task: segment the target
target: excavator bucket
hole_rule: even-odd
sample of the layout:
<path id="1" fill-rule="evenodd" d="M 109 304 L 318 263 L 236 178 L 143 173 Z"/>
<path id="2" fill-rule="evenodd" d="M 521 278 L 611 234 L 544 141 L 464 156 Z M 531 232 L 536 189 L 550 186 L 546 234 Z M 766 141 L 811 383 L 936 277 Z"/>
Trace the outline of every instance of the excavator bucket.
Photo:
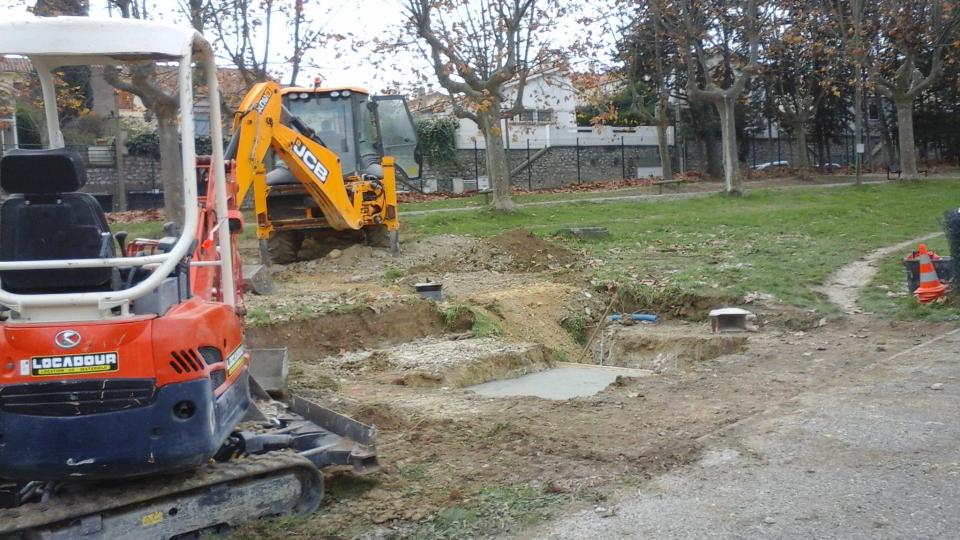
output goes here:
<path id="1" fill-rule="evenodd" d="M 278 288 L 273 280 L 268 267 L 260 264 L 255 265 L 251 264 L 244 264 L 242 273 L 243 283 L 245 291 L 249 291 L 257 295 L 267 295 L 274 294 Z"/>
<path id="2" fill-rule="evenodd" d="M 250 349 L 251 361 L 249 367 L 251 377 L 255 380 L 258 389 L 262 389 L 267 395 L 257 397 L 284 396 L 288 390 L 286 380 L 289 372 L 288 363 L 288 348 L 272 348 L 270 349 Z M 256 390 L 251 390 L 254 395 Z"/>

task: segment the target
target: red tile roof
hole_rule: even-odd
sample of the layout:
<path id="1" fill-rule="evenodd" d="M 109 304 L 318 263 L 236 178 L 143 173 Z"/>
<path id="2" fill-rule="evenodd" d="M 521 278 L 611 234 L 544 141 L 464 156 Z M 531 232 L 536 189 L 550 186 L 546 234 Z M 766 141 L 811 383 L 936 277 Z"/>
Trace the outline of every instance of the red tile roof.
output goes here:
<path id="1" fill-rule="evenodd" d="M 33 71 L 32 63 L 26 58 L 8 57 L 0 56 L 0 72 L 29 73 Z"/>

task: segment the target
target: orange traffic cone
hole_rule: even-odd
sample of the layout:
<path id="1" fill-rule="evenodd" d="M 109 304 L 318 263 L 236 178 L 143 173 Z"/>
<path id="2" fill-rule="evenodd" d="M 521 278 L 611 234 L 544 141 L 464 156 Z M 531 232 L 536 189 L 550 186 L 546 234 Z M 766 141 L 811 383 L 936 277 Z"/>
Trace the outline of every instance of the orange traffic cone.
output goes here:
<path id="1" fill-rule="evenodd" d="M 947 290 L 947 286 L 940 282 L 933 264 L 928 253 L 924 249 L 920 255 L 919 265 L 920 279 L 919 287 L 913 292 L 920 303 L 925 304 L 930 303 L 944 295 Z"/>

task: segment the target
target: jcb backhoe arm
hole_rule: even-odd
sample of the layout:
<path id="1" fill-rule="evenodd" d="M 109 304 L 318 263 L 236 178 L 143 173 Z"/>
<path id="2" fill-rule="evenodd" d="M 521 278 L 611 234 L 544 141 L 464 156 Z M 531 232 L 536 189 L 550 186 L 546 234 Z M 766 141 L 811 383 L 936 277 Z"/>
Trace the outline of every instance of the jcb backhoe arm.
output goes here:
<path id="1" fill-rule="evenodd" d="M 267 239 L 273 230 L 267 207 L 269 187 L 266 181 L 267 172 L 265 158 L 269 149 L 273 149 L 276 157 L 281 159 L 314 200 L 322 212 L 327 227 L 337 230 L 358 230 L 369 225 L 384 225 L 390 230 L 397 230 L 395 180 L 392 157 L 383 158 L 384 179 L 354 176 L 345 180 L 339 157 L 319 141 L 312 138 L 312 130 L 293 117 L 287 121 L 295 127 L 284 125 L 280 86 L 273 82 L 257 83 L 246 95 L 234 117 L 232 150 L 235 146 L 235 158 L 238 187 L 238 201 L 242 204 L 249 190 L 253 189 L 258 237 Z"/>

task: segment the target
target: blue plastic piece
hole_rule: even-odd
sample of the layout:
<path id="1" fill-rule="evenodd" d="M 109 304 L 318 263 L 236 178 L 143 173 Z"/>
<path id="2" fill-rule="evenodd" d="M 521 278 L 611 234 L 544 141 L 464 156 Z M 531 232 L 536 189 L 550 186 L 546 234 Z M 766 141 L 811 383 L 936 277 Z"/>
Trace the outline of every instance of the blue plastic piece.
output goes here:
<path id="1" fill-rule="evenodd" d="M 628 315 L 632 321 L 639 322 L 655 322 L 658 320 L 658 316 L 654 314 L 640 313 L 634 313 Z M 609 321 L 619 321 L 623 319 L 623 315 L 619 313 L 615 313 L 608 316 L 607 319 Z"/>

